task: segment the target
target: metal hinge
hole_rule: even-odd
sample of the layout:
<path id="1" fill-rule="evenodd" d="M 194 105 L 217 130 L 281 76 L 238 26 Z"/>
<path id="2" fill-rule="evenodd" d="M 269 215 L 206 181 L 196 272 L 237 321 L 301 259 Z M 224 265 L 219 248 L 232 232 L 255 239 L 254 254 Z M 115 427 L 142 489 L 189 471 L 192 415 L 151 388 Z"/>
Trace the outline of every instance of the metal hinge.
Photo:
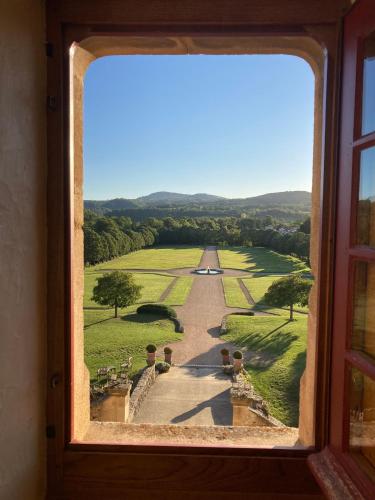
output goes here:
<path id="1" fill-rule="evenodd" d="M 51 111 L 55 111 L 57 107 L 57 100 L 56 96 L 47 96 L 47 108 Z"/>
<path id="2" fill-rule="evenodd" d="M 54 47 L 52 43 L 48 42 L 46 42 L 45 45 L 46 56 L 49 57 L 53 57 L 54 49 Z"/>
<path id="3" fill-rule="evenodd" d="M 47 425 L 46 428 L 46 436 L 48 439 L 52 439 L 56 437 L 56 429 L 54 425 Z"/>

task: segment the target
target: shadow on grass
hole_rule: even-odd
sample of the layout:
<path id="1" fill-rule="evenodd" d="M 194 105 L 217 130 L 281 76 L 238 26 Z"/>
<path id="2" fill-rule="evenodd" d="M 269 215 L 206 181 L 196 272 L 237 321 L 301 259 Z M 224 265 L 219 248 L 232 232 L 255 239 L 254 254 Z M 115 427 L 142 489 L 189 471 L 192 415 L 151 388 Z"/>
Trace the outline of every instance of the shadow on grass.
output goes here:
<path id="1" fill-rule="evenodd" d="M 300 390 L 300 380 L 303 373 L 305 369 L 306 363 L 306 350 L 298 354 L 289 368 L 289 373 L 288 382 L 285 387 L 285 397 L 287 404 L 290 422 L 289 425 L 298 426 L 299 412 Z"/>
<path id="2" fill-rule="evenodd" d="M 147 314 L 143 314 L 131 313 L 133 314 L 128 314 L 121 317 L 121 320 L 124 321 L 134 323 L 140 323 L 144 324 L 167 319 L 167 318 L 163 317 L 159 315 Z"/>
<path id="3" fill-rule="evenodd" d="M 255 267 L 259 272 L 276 273 L 280 272 L 285 273 L 291 272 L 299 269 L 303 269 L 306 267 L 303 262 L 299 263 L 298 260 L 293 260 L 289 255 L 283 255 L 269 249 L 262 247 L 252 247 L 248 248 L 244 247 L 236 247 L 231 250 L 235 253 L 245 256 L 245 263 L 254 267 L 248 267 L 247 271 L 252 271 Z"/>

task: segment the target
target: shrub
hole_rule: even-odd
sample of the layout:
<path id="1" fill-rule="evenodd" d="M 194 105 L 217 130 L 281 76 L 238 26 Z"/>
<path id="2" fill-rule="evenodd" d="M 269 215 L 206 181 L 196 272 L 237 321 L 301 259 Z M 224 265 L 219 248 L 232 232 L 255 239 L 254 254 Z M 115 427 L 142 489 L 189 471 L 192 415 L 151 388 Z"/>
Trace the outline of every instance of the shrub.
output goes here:
<path id="1" fill-rule="evenodd" d="M 223 356 L 228 356 L 229 354 L 229 350 L 225 348 L 222 348 L 224 349 L 220 349 L 222 350 L 220 351 Z"/>
<path id="2" fill-rule="evenodd" d="M 165 347 L 164 349 L 164 353 L 167 354 L 172 354 L 173 350 L 169 347 Z"/>
<path id="3" fill-rule="evenodd" d="M 155 353 L 157 349 L 155 345 L 154 344 L 150 344 L 146 346 L 146 351 L 149 353 Z"/>
<path id="4" fill-rule="evenodd" d="M 168 318 L 176 319 L 177 315 L 174 309 L 169 306 L 161 304 L 144 304 L 137 308 L 137 313 L 140 314 L 152 314 L 157 315 Z"/>
<path id="5" fill-rule="evenodd" d="M 164 373 L 168 372 L 170 368 L 170 364 L 166 362 L 160 362 L 155 365 L 155 369 L 160 373 Z"/>
<path id="6" fill-rule="evenodd" d="M 242 352 L 240 351 L 235 351 L 233 354 L 233 358 L 236 359 L 242 359 L 243 357 Z"/>

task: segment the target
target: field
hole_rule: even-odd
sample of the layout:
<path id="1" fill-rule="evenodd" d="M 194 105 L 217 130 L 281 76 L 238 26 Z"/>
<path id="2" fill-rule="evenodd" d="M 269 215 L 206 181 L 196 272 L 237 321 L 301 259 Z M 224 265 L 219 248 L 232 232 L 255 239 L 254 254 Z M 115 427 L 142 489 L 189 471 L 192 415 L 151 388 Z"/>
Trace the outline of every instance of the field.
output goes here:
<path id="1" fill-rule="evenodd" d="M 138 303 L 153 302 L 157 302 L 164 291 L 173 280 L 174 278 L 171 276 L 154 273 L 132 273 L 134 276 L 137 284 L 143 286 L 141 293 L 142 295 Z M 84 308 L 91 307 L 106 309 L 106 306 L 101 306 L 90 299 L 92 296 L 92 291 L 96 283 L 97 278 L 101 277 L 103 273 L 86 270 L 85 275 Z"/>
<path id="2" fill-rule="evenodd" d="M 150 343 L 154 343 L 158 347 L 181 339 L 183 334 L 175 333 L 174 325 L 172 321 L 149 315 L 128 314 L 117 319 L 113 319 L 113 310 L 100 311 L 101 315 L 99 321 L 85 328 L 85 361 L 92 379 L 96 379 L 96 372 L 99 367 L 115 365 L 117 369 L 120 364 L 126 361 L 129 356 L 133 356 L 133 366 L 130 375 L 132 375 L 145 365 L 146 355 L 145 347 Z M 104 318 L 109 312 L 111 316 L 108 320 Z"/>
<path id="3" fill-rule="evenodd" d="M 299 382 L 305 367 L 307 324 L 307 316 L 299 315 L 294 322 L 288 322 L 287 317 L 271 317 L 257 316 L 253 317 L 229 316 L 227 324 L 227 333 L 222 336 L 223 340 L 232 342 L 249 351 L 250 359 L 245 366 L 256 392 L 266 400 L 271 415 L 278 419 L 288 426 L 298 426 L 299 402 Z"/>
<path id="4" fill-rule="evenodd" d="M 291 273 L 304 271 L 309 273 L 309 268 L 301 261 L 294 257 L 280 254 L 262 247 L 231 247 L 233 248 L 219 249 L 218 251 L 220 266 L 225 269 L 226 268 L 238 269 L 253 272 L 282 273 Z"/>
<path id="5" fill-rule="evenodd" d="M 256 306 L 263 308 L 268 308 L 266 303 L 264 301 L 264 295 L 273 282 L 281 278 L 281 276 L 275 275 L 259 276 L 255 275 L 250 278 L 246 278 L 242 280 L 243 283 L 248 290 L 254 300 Z M 303 307 L 298 305 L 294 305 L 294 310 L 298 312 L 307 313 L 308 311 L 308 307 Z M 275 308 L 275 311 L 281 312 L 281 310 Z"/>
<path id="6" fill-rule="evenodd" d="M 139 269 L 147 269 L 160 270 L 190 267 L 198 267 L 203 253 L 203 248 L 197 247 L 191 247 L 177 246 L 175 247 L 158 247 L 140 250 L 117 258 L 110 261 L 93 266 L 91 269 L 98 270 Z"/>
<path id="7" fill-rule="evenodd" d="M 193 277 L 187 277 L 183 276 L 178 278 L 170 293 L 164 301 L 164 304 L 175 306 L 182 305 L 184 304 L 190 292 L 193 281 Z"/>
<path id="8" fill-rule="evenodd" d="M 249 308 L 251 307 L 240 286 L 238 279 L 234 277 L 223 277 L 223 283 L 225 298 L 226 305 L 229 307 Z"/>

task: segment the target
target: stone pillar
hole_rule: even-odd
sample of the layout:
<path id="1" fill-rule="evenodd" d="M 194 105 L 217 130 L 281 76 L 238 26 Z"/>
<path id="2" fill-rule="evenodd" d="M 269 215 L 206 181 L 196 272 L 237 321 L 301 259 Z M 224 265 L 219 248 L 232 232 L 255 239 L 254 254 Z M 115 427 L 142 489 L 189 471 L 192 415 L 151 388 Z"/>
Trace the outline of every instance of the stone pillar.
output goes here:
<path id="1" fill-rule="evenodd" d="M 131 385 L 121 384 L 107 389 L 107 396 L 101 405 L 99 421 L 107 422 L 127 422 L 129 415 L 130 389 Z"/>
<path id="2" fill-rule="evenodd" d="M 232 412 L 232 426 L 238 426 L 251 425 L 251 423 L 248 423 L 249 406 L 250 402 L 248 398 L 239 398 L 231 396 Z M 255 425 L 255 421 L 254 423 L 253 425 Z"/>

